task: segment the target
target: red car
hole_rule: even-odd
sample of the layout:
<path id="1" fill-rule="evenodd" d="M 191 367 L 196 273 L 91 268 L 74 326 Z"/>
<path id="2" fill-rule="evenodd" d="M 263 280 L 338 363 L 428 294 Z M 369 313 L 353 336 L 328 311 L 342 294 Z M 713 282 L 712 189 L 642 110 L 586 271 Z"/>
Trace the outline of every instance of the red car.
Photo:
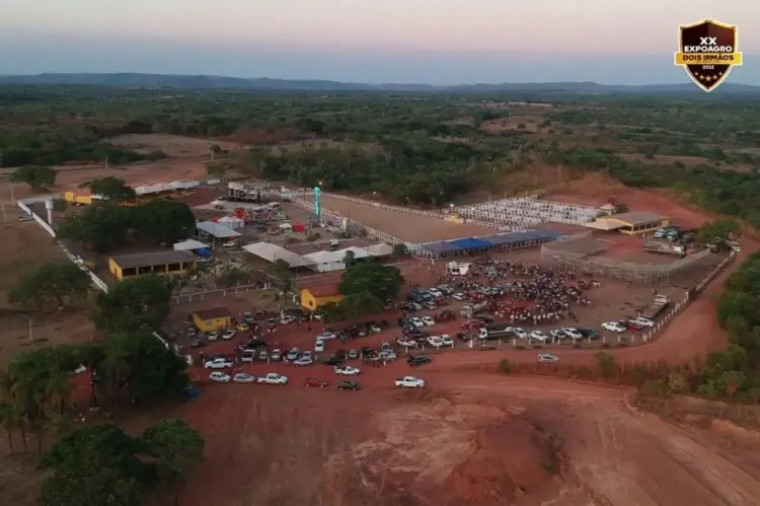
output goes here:
<path id="1" fill-rule="evenodd" d="M 307 387 L 311 387 L 324 388 L 328 386 L 328 382 L 319 378 L 307 378 L 304 382 L 304 386 Z"/>

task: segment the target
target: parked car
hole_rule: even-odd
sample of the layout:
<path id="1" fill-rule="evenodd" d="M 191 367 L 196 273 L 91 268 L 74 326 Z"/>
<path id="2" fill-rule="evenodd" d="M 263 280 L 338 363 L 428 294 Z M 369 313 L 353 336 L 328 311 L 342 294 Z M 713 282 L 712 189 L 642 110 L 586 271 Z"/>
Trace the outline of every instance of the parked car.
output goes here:
<path id="1" fill-rule="evenodd" d="M 280 324 L 283 325 L 287 325 L 294 322 L 296 319 L 294 316 L 290 315 L 284 315 L 280 320 Z"/>
<path id="2" fill-rule="evenodd" d="M 282 358 L 282 352 L 280 349 L 276 349 L 271 351 L 270 360 L 275 361 L 280 361 Z"/>
<path id="3" fill-rule="evenodd" d="M 205 347 L 206 343 L 205 342 L 202 338 L 196 338 L 190 343 L 191 348 L 198 348 Z"/>
<path id="4" fill-rule="evenodd" d="M 428 291 L 433 297 L 438 298 L 443 297 L 444 294 L 439 290 L 435 288 L 431 288 Z"/>
<path id="5" fill-rule="evenodd" d="M 417 328 L 419 328 L 425 326 L 425 324 L 421 318 L 417 317 L 411 317 L 409 320 L 412 325 Z"/>
<path id="6" fill-rule="evenodd" d="M 561 329 L 554 329 L 549 332 L 549 334 L 553 339 L 558 340 L 562 340 L 567 338 L 568 337 L 566 333 Z"/>
<path id="7" fill-rule="evenodd" d="M 538 361 L 541 363 L 553 363 L 559 361 L 559 359 L 557 356 L 550 354 L 538 354 Z"/>
<path id="8" fill-rule="evenodd" d="M 407 362 L 410 366 L 415 367 L 429 363 L 432 361 L 431 357 L 423 355 L 410 355 L 407 360 Z"/>
<path id="9" fill-rule="evenodd" d="M 527 339 L 528 337 L 528 332 L 523 329 L 519 327 L 516 327 L 512 329 L 513 334 L 518 338 L 521 339 Z"/>
<path id="10" fill-rule="evenodd" d="M 462 293 L 456 293 L 452 295 L 453 298 L 458 301 L 464 301 L 468 298 Z"/>
<path id="11" fill-rule="evenodd" d="M 313 364 L 313 359 L 309 356 L 305 354 L 304 355 L 300 357 L 293 361 L 293 365 L 300 366 L 309 366 Z"/>
<path id="12" fill-rule="evenodd" d="M 379 360 L 390 361 L 395 360 L 397 357 L 395 351 L 391 350 L 384 350 L 386 351 L 382 351 L 378 354 L 378 358 Z"/>
<path id="13" fill-rule="evenodd" d="M 212 332 L 208 332 L 207 337 L 208 340 L 211 341 L 216 341 L 219 337 L 219 332 L 217 331 L 210 331 Z"/>
<path id="14" fill-rule="evenodd" d="M 334 354 L 321 362 L 325 365 L 333 366 L 340 365 L 345 361 L 340 357 L 335 355 Z"/>
<path id="15" fill-rule="evenodd" d="M 616 322 L 605 322 L 600 325 L 604 329 L 612 332 L 621 333 L 625 332 L 627 330 L 625 325 L 623 325 L 619 322 L 615 321 Z"/>
<path id="16" fill-rule="evenodd" d="M 316 339 L 324 341 L 329 340 L 336 339 L 337 335 L 333 332 L 329 331 L 324 331 L 316 336 Z"/>
<path id="17" fill-rule="evenodd" d="M 297 360 L 301 353 L 299 348 L 294 347 L 289 350 L 285 358 L 288 361 L 292 361 Z"/>
<path id="18" fill-rule="evenodd" d="M 229 375 L 219 371 L 213 371 L 215 372 L 211 372 L 209 376 L 209 380 L 217 382 L 229 382 L 231 378 L 230 377 Z"/>
<path id="19" fill-rule="evenodd" d="M 442 342 L 444 346 L 454 347 L 454 341 L 451 337 L 450 335 L 446 334 L 440 336 Z"/>
<path id="20" fill-rule="evenodd" d="M 314 350 L 317 354 L 318 353 L 324 352 L 325 348 L 324 341 L 320 339 L 319 339 L 315 342 L 315 346 Z"/>
<path id="21" fill-rule="evenodd" d="M 347 358 L 351 360 L 355 360 L 355 359 L 359 358 L 359 351 L 355 349 L 349 349 L 347 353 Z"/>
<path id="22" fill-rule="evenodd" d="M 530 338 L 534 340 L 542 342 L 546 342 L 548 338 L 546 334 L 543 331 L 539 330 L 533 330 L 530 334 Z"/>
<path id="23" fill-rule="evenodd" d="M 397 344 L 405 348 L 415 348 L 419 345 L 416 341 L 402 337 L 397 340 Z"/>
<path id="24" fill-rule="evenodd" d="M 276 373 L 268 373 L 265 375 L 257 378 L 257 383 L 271 384 L 284 385 L 288 383 L 288 378 L 282 374 Z"/>
<path id="25" fill-rule="evenodd" d="M 648 318 L 641 316 L 639 316 L 635 318 L 630 321 L 633 322 L 642 327 L 650 328 L 654 326 L 654 321 Z"/>
<path id="26" fill-rule="evenodd" d="M 244 322 L 248 323 L 249 325 L 254 323 L 255 319 L 254 320 L 254 315 L 250 312 L 244 312 L 243 314 L 243 318 Z"/>
<path id="27" fill-rule="evenodd" d="M 307 378 L 304 382 L 304 387 L 309 387 L 324 388 L 328 386 L 328 382 L 322 379 L 310 377 L 311 378 Z"/>
<path id="28" fill-rule="evenodd" d="M 256 356 L 256 351 L 254 350 L 244 350 L 242 354 L 241 361 L 241 362 L 246 363 L 253 363 Z"/>
<path id="29" fill-rule="evenodd" d="M 220 369 L 229 368 L 235 365 L 233 361 L 223 357 L 221 358 L 215 358 L 211 360 L 205 362 L 204 367 L 207 369 Z"/>
<path id="30" fill-rule="evenodd" d="M 227 329 L 229 330 L 225 330 L 220 337 L 224 340 L 230 340 L 236 335 L 237 331 L 233 329 Z"/>
<path id="31" fill-rule="evenodd" d="M 259 351 L 258 355 L 258 359 L 261 361 L 267 361 L 269 357 L 268 351 L 265 349 L 263 349 Z"/>
<path id="32" fill-rule="evenodd" d="M 360 373 L 360 369 L 347 365 L 339 365 L 334 368 L 335 373 L 338 375 L 348 376 L 359 375 Z"/>
<path id="33" fill-rule="evenodd" d="M 421 317 L 421 319 L 426 326 L 434 326 L 436 322 L 435 321 L 431 316 L 425 316 Z"/>
<path id="34" fill-rule="evenodd" d="M 568 337 L 574 340 L 579 339 L 581 339 L 583 336 L 580 331 L 574 328 L 570 327 L 566 327 L 561 329 Z"/>
<path id="35" fill-rule="evenodd" d="M 249 325 L 245 322 L 241 322 L 236 325 L 236 330 L 237 330 L 241 332 L 246 332 L 250 330 L 250 329 Z"/>
<path id="36" fill-rule="evenodd" d="M 256 380 L 255 376 L 245 373 L 240 372 L 242 373 L 236 373 L 233 377 L 233 381 L 239 383 L 254 383 Z"/>
<path id="37" fill-rule="evenodd" d="M 427 343 L 431 346 L 435 348 L 439 348 L 443 346 L 444 343 L 443 343 L 442 339 L 438 336 L 431 336 L 427 338 Z"/>
<path id="38" fill-rule="evenodd" d="M 337 388 L 340 390 L 349 390 L 356 391 L 360 390 L 360 386 L 357 382 L 353 381 L 340 381 Z"/>
<path id="39" fill-rule="evenodd" d="M 422 388 L 425 386 L 425 382 L 423 379 L 411 376 L 407 376 L 400 378 L 395 379 L 395 386 L 403 388 Z"/>

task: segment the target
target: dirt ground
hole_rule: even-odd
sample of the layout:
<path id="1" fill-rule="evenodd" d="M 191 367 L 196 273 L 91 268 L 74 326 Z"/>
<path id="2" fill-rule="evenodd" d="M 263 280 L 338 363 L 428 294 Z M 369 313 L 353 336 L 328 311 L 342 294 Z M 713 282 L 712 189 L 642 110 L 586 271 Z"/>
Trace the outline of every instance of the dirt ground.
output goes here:
<path id="1" fill-rule="evenodd" d="M 390 210 L 367 206 L 340 199 L 323 196 L 321 202 L 324 209 L 332 211 L 369 227 L 377 229 L 411 243 L 421 243 L 439 240 L 444 240 L 482 236 L 497 233 L 496 230 L 469 224 L 460 224 L 413 214 L 402 213 Z"/>
<path id="2" fill-rule="evenodd" d="M 0 367 L 4 366 L 16 352 L 30 347 L 48 345 L 54 343 L 65 343 L 82 342 L 90 339 L 92 335 L 92 325 L 89 321 L 89 313 L 85 307 L 71 309 L 63 313 L 29 310 L 9 305 L 8 294 L 24 273 L 46 262 L 68 262 L 65 256 L 54 244 L 50 236 L 34 222 L 12 222 L 0 226 L 3 240 L 0 244 Z"/>
<path id="3" fill-rule="evenodd" d="M 152 151 L 162 151 L 169 157 L 191 158 L 208 156 L 212 145 L 217 145 L 223 150 L 233 151 L 245 148 L 240 144 L 232 142 L 165 134 L 128 134 L 109 138 L 108 143 L 139 152 L 148 153 Z"/>

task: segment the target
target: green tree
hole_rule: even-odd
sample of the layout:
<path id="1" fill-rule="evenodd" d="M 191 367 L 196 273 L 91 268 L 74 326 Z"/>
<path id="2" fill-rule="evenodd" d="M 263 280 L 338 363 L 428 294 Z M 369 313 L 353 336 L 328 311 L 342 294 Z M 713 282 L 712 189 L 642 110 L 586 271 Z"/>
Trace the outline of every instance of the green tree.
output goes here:
<path id="1" fill-rule="evenodd" d="M 346 269 L 350 269 L 356 262 L 355 255 L 354 251 L 350 250 L 346 250 L 343 260 Z"/>
<path id="2" fill-rule="evenodd" d="M 603 351 L 599 351 L 594 354 L 597 369 L 601 376 L 606 379 L 610 378 L 614 373 L 617 366 L 616 362 L 613 356 L 608 352 Z"/>
<path id="3" fill-rule="evenodd" d="M 103 196 L 112 201 L 116 202 L 134 199 L 136 198 L 136 193 L 134 189 L 126 184 L 124 180 L 109 176 L 102 178 L 97 178 L 90 183 L 91 194 Z"/>
<path id="4" fill-rule="evenodd" d="M 114 332 L 129 332 L 144 328 L 152 329 L 157 328 L 163 322 L 170 312 L 170 305 L 171 289 L 167 281 L 156 275 L 145 275 L 132 278 L 128 278 L 111 286 L 109 293 L 99 293 L 96 300 L 94 320 L 98 328 L 105 329 Z"/>
<path id="5" fill-rule="evenodd" d="M 149 405 L 176 398 L 187 385 L 186 362 L 168 349 L 148 331 L 115 333 L 109 336 L 104 345 L 103 358 L 96 370 L 102 382 L 102 387 L 111 398 L 114 404 L 118 404 L 122 399 L 137 405 Z"/>
<path id="6" fill-rule="evenodd" d="M 689 385 L 686 379 L 682 374 L 676 373 L 670 373 L 667 378 L 667 386 L 669 391 L 678 394 L 685 393 L 689 389 Z"/>
<path id="7" fill-rule="evenodd" d="M 132 217 L 129 209 L 108 202 L 104 202 L 88 206 L 81 214 L 67 216 L 60 224 L 57 235 L 61 238 L 74 240 L 83 242 L 99 252 L 105 252 L 110 251 L 126 243 L 127 233 L 132 225 Z"/>
<path id="8" fill-rule="evenodd" d="M 408 249 L 406 245 L 402 243 L 393 245 L 392 256 L 396 259 L 402 258 L 409 255 Z"/>
<path id="9" fill-rule="evenodd" d="M 55 184 L 56 176 L 56 171 L 50 167 L 34 165 L 28 165 L 17 168 L 11 175 L 11 181 L 16 182 L 22 182 L 27 184 L 32 188 L 38 190 L 51 187 Z"/>
<path id="10" fill-rule="evenodd" d="M 294 276 L 289 264 L 285 261 L 281 259 L 277 259 L 271 265 L 270 271 L 274 278 L 278 289 L 285 294 L 292 292 L 294 289 Z"/>
<path id="11" fill-rule="evenodd" d="M 68 459 L 65 464 L 58 467 L 43 481 L 40 495 L 38 501 L 41 506 L 88 506 L 92 505 L 113 506 L 141 506 L 140 487 L 135 479 L 122 476 L 116 469 L 102 465 L 100 461 L 88 453 L 87 458 Z"/>
<path id="12" fill-rule="evenodd" d="M 72 263 L 45 263 L 32 272 L 25 274 L 9 294 L 9 301 L 23 304 L 34 303 L 39 306 L 46 306 L 54 304 L 58 307 L 62 307 L 71 302 L 85 297 L 90 289 L 91 281 L 87 273 Z"/>
<path id="13" fill-rule="evenodd" d="M 156 467 L 159 480 L 170 485 L 178 483 L 183 485 L 187 473 L 193 464 L 202 461 L 204 453 L 204 439 L 199 433 L 184 421 L 179 419 L 165 419 L 158 422 L 144 431 L 141 438 L 146 453 L 156 459 Z M 174 501 L 178 505 L 178 495 L 175 488 Z"/>
<path id="14" fill-rule="evenodd" d="M 0 401 L 0 426 L 6 433 L 9 449 L 12 454 L 14 450 L 13 443 L 13 435 L 19 428 L 19 422 L 17 410 L 13 402 L 8 399 Z"/>
<path id="15" fill-rule="evenodd" d="M 344 296 L 339 305 L 342 314 L 349 318 L 357 317 L 375 313 L 383 310 L 384 302 L 371 292 L 367 291 L 363 291 Z"/>
<path id="16" fill-rule="evenodd" d="M 352 267 L 344 272 L 339 288 L 340 292 L 345 296 L 348 296 L 364 292 L 368 292 L 383 303 L 396 298 L 404 282 L 404 280 L 398 268 L 377 263 L 362 263 Z"/>
<path id="17" fill-rule="evenodd" d="M 718 220 L 706 223 L 701 226 L 698 231 L 698 237 L 700 241 L 705 244 L 724 244 L 728 241 L 738 236 L 741 230 L 739 223 L 732 220 Z"/>
<path id="18" fill-rule="evenodd" d="M 146 244 L 161 245 L 169 245 L 188 238 L 195 233 L 196 220 L 188 206 L 180 202 L 164 199 L 157 199 L 134 208 L 132 221 L 137 238 Z"/>

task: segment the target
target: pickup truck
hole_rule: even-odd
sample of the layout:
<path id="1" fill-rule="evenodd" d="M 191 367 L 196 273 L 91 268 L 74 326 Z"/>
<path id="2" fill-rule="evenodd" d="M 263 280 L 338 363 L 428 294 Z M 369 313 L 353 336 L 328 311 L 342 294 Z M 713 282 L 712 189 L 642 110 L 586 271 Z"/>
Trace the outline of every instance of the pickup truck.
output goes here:
<path id="1" fill-rule="evenodd" d="M 233 367 L 234 363 L 232 361 L 224 358 L 216 358 L 205 362 L 204 367 L 207 369 L 221 369 Z"/>
<path id="2" fill-rule="evenodd" d="M 423 388 L 425 385 L 425 380 L 411 376 L 406 376 L 401 378 L 397 378 L 395 381 L 395 386 L 405 388 Z"/>

